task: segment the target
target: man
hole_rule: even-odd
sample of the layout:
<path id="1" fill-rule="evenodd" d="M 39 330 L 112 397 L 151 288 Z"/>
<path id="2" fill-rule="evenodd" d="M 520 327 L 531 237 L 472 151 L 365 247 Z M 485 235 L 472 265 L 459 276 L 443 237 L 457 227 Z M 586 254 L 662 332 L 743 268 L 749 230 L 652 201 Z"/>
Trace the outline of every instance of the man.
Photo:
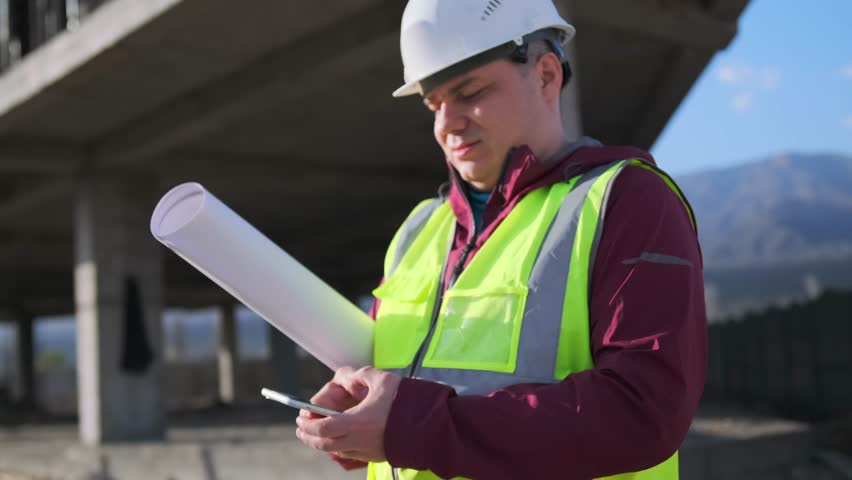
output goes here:
<path id="1" fill-rule="evenodd" d="M 701 257 L 691 211 L 674 183 L 655 166 L 650 154 L 632 147 L 605 147 L 587 138 L 572 142 L 563 135 L 559 95 L 570 74 L 562 49 L 575 32 L 548 0 L 410 0 L 402 20 L 401 45 L 407 83 L 395 95 L 422 94 L 425 106 L 434 112 L 434 134 L 446 157 L 452 182 L 447 197 L 421 203 L 403 224 L 388 250 L 383 283 L 376 291 L 374 368 L 342 369 L 311 401 L 346 413 L 326 419 L 302 412 L 296 434 L 306 444 L 330 453 L 348 469 L 369 463 L 369 478 L 537 478 L 588 479 L 614 475 L 624 479 L 677 479 L 677 452 L 695 411 L 705 380 L 706 336 Z"/>

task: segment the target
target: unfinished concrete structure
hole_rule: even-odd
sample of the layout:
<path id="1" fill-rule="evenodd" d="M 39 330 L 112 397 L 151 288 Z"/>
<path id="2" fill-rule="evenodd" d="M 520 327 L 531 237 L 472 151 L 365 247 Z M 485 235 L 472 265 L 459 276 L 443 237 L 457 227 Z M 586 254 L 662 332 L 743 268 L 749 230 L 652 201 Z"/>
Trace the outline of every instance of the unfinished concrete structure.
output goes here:
<path id="1" fill-rule="evenodd" d="M 416 99 L 395 100 L 389 95 L 402 79 L 397 32 L 404 3 L 398 0 L 260 0 L 239 3 L 214 0 L 110 0 L 84 19 L 62 32 L 0 74 L 0 269 L 0 303 L 6 320 L 19 322 L 23 389 L 32 396 L 32 318 L 41 315 L 77 312 L 81 439 L 88 443 L 161 435 L 164 426 L 158 379 L 161 354 L 159 313 L 163 306 L 233 305 L 231 297 L 152 240 L 146 226 L 157 197 L 176 184 L 190 179 L 201 183 L 329 283 L 350 297 L 369 292 L 380 276 L 381 258 L 395 228 L 417 199 L 432 196 L 447 172 L 431 134 L 431 118 Z M 613 144 L 651 145 L 712 56 L 730 43 L 747 0 L 556 0 L 558 6 L 579 31 L 571 53 L 577 78 L 564 102 L 568 128 Z M 233 399 L 233 319 L 224 321 L 220 351 L 223 400 Z M 149 363 L 127 360 L 128 315 L 134 312 L 153 354 Z M 284 344 L 272 357 L 286 363 L 293 350 Z"/>

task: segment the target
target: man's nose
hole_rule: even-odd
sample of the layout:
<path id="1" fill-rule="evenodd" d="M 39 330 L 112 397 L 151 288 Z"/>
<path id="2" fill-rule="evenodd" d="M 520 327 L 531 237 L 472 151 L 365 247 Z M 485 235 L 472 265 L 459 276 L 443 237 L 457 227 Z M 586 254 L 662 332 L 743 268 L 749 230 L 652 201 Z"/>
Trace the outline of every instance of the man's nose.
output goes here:
<path id="1" fill-rule="evenodd" d="M 467 125 L 467 118 L 462 109 L 456 107 L 445 102 L 436 113 L 435 122 L 436 131 L 443 137 L 449 134 L 458 133 L 466 129 Z"/>

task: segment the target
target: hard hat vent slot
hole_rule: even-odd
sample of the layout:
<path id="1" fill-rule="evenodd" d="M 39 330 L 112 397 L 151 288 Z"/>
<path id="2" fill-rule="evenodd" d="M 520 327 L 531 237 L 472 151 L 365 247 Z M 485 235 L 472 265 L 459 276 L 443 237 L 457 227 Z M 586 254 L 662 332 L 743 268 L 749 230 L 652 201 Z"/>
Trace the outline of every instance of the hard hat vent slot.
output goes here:
<path id="1" fill-rule="evenodd" d="M 498 8 L 502 6 L 502 0 L 489 0 L 483 11 L 481 18 L 482 21 L 486 21 L 492 14 L 496 12 Z"/>

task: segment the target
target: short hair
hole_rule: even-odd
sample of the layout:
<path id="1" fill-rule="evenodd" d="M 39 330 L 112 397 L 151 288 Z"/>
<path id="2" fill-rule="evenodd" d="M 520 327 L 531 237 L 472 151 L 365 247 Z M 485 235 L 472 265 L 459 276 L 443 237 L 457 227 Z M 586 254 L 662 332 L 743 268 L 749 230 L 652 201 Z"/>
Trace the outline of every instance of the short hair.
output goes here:
<path id="1" fill-rule="evenodd" d="M 543 55 L 549 52 L 554 53 L 562 65 L 563 74 L 562 89 L 568 84 L 572 76 L 572 72 L 562 45 L 563 32 L 555 29 L 544 29 L 532 33 L 524 37 L 524 41 L 522 45 L 511 44 L 515 46 L 514 51 L 510 54 L 510 58 L 514 63 L 534 65 Z"/>

